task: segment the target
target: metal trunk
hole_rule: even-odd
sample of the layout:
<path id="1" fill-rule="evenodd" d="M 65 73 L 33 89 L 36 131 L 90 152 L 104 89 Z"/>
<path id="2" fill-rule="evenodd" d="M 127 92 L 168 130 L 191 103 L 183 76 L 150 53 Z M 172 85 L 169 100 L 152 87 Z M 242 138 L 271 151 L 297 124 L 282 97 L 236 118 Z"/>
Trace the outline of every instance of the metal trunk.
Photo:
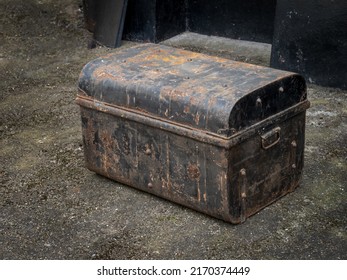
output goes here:
<path id="1" fill-rule="evenodd" d="M 285 194 L 295 189 L 300 180 L 303 164 L 305 121 L 305 111 L 309 105 L 306 96 L 305 80 L 297 74 L 242 63 L 154 44 L 144 44 L 97 59 L 87 64 L 81 72 L 77 102 L 81 108 L 83 135 L 86 162 L 89 169 L 117 181 L 159 196 L 232 223 L 239 223 Z"/>

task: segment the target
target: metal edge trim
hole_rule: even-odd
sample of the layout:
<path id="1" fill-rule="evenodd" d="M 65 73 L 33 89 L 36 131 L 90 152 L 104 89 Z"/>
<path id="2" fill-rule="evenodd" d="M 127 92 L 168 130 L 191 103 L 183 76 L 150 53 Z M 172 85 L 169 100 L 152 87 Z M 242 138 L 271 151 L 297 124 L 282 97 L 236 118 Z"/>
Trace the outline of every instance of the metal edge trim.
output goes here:
<path id="1" fill-rule="evenodd" d="M 238 132 L 229 137 L 224 137 L 220 135 L 206 131 L 200 130 L 174 122 L 151 115 L 144 112 L 138 111 L 99 101 L 84 95 L 77 95 L 76 102 L 79 106 L 84 107 L 123 118 L 128 120 L 147 125 L 152 127 L 161 129 L 178 135 L 197 140 L 197 141 L 210 144 L 228 149 L 233 146 L 242 142 L 254 135 L 263 126 L 281 122 L 286 119 L 294 116 L 306 110 L 310 106 L 310 102 L 307 100 L 301 102 L 287 109 Z"/>

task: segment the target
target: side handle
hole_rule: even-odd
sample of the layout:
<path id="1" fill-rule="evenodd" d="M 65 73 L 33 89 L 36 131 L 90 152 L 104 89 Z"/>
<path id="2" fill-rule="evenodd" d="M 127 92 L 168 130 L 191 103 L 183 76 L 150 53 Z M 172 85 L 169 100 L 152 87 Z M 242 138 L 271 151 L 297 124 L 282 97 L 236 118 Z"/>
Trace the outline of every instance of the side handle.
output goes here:
<path id="1" fill-rule="evenodd" d="M 280 133 L 281 129 L 280 127 L 276 127 L 274 128 L 268 132 L 260 136 L 261 138 L 262 147 L 265 151 L 266 150 L 276 145 L 280 140 Z"/>

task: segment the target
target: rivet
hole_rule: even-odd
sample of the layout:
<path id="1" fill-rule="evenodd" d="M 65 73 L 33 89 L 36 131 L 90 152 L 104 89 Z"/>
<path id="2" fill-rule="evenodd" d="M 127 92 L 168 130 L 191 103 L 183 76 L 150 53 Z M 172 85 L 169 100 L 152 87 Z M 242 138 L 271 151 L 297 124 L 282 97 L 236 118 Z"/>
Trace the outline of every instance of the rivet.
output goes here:
<path id="1" fill-rule="evenodd" d="M 151 187 L 152 189 L 153 185 L 152 183 L 148 183 L 147 187 L 148 186 L 150 189 Z"/>
<path id="2" fill-rule="evenodd" d="M 296 168 L 296 164 L 292 164 L 292 168 L 295 169 Z"/>
<path id="3" fill-rule="evenodd" d="M 246 198 L 246 193 L 244 192 L 241 193 L 241 198 Z"/>
<path id="4" fill-rule="evenodd" d="M 258 97 L 256 101 L 256 106 L 261 106 L 262 105 L 262 101 L 261 98 Z"/>
<path id="5" fill-rule="evenodd" d="M 240 170 L 240 174 L 241 176 L 245 176 L 246 174 L 246 170 L 244 168 Z"/>
<path id="6" fill-rule="evenodd" d="M 295 140 L 294 139 L 291 143 L 291 144 L 293 147 L 297 147 L 297 144 Z"/>
<path id="7" fill-rule="evenodd" d="M 280 93 L 283 93 L 284 92 L 284 88 L 282 87 L 280 87 L 279 90 Z"/>

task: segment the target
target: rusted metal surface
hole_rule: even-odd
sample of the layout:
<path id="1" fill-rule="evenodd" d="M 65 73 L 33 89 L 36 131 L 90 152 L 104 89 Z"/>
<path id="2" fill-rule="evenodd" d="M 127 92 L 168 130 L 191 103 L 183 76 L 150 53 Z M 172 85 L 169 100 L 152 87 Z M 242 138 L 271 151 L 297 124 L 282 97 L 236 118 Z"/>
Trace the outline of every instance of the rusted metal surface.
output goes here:
<path id="1" fill-rule="evenodd" d="M 128 49 L 113 55 L 95 60 L 86 65 L 80 77 L 79 87 L 87 95 L 97 100 L 146 113 L 195 128 L 227 136 L 277 113 L 306 99 L 305 83 L 301 77 L 292 73 L 256 66 L 191 52 L 158 45 L 147 44 Z"/>
<path id="2" fill-rule="evenodd" d="M 240 223 L 259 210 L 295 188 L 299 183 L 303 162 L 305 111 L 309 105 L 306 99 L 306 89 L 304 80 L 296 74 L 232 61 L 177 49 L 151 44 L 137 46 L 93 61 L 86 65 L 80 76 L 77 102 L 81 107 L 84 146 L 87 165 L 89 169 L 110 178 L 233 223 Z"/>

